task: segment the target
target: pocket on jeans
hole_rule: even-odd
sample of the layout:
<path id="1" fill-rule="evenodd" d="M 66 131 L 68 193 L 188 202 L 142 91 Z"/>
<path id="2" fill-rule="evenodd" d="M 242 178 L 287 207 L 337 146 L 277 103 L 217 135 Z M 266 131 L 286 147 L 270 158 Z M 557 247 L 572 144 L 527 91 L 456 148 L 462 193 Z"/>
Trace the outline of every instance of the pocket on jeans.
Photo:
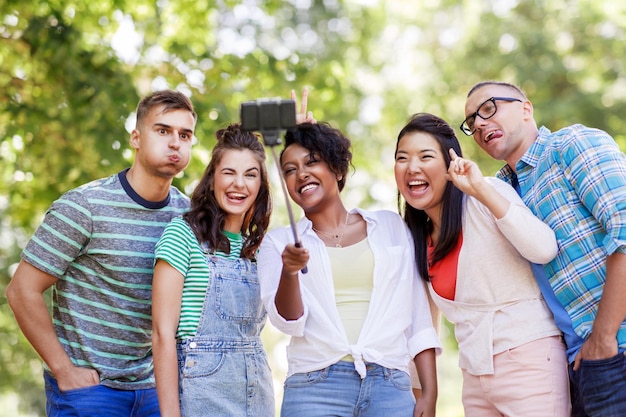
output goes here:
<path id="1" fill-rule="evenodd" d="M 322 370 L 305 373 L 297 373 L 290 376 L 285 380 L 284 384 L 285 388 L 296 388 L 314 385 L 319 382 L 324 378 L 324 374 L 323 370 Z"/>
<path id="2" fill-rule="evenodd" d="M 82 395 L 83 393 L 95 390 L 102 385 L 99 383 L 89 386 L 83 387 L 62 391 L 61 391 L 55 378 L 49 373 L 46 370 L 44 373 L 44 382 L 45 390 L 56 395 L 70 395 L 73 393 Z"/>
<path id="3" fill-rule="evenodd" d="M 96 385 L 72 389 L 63 391 L 59 391 L 61 395 L 67 396 L 76 395 L 85 395 L 85 394 L 90 392 L 91 391 L 95 391 L 101 386 L 100 384 L 96 384 Z"/>
<path id="4" fill-rule="evenodd" d="M 185 359 L 182 369 L 182 378 L 198 378 L 212 375 L 218 372 L 224 363 L 225 355 L 221 352 L 197 352 L 193 353 L 188 353 Z"/>
<path id="5" fill-rule="evenodd" d="M 539 339 L 529 342 L 508 350 L 507 355 L 509 359 L 520 364 L 544 366 L 547 362 L 558 361 L 565 363 L 565 348 L 559 338 L 555 337 L 548 337 Z"/>
<path id="6" fill-rule="evenodd" d="M 390 371 L 390 379 L 394 387 L 403 391 L 407 391 L 411 390 L 411 381 L 410 377 L 406 372 L 395 369 Z"/>
<path id="7" fill-rule="evenodd" d="M 624 353 L 619 353 L 615 356 L 603 359 L 596 360 L 592 360 L 582 359 L 581 366 L 589 367 L 591 369 L 599 369 L 601 372 L 604 367 L 609 369 L 613 369 L 620 363 L 624 363 L 626 366 L 626 357 Z"/>

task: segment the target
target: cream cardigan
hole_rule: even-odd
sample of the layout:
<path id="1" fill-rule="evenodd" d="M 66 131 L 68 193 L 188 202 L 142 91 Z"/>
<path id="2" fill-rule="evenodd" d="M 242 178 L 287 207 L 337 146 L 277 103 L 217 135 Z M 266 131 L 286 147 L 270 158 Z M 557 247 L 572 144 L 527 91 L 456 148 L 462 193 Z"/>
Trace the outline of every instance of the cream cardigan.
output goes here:
<path id="1" fill-rule="evenodd" d="M 483 205 L 473 197 L 466 197 L 462 226 L 463 242 L 459 256 L 455 300 L 445 299 L 436 294 L 429 282 L 429 289 L 434 301 L 446 318 L 455 325 L 455 334 L 459 347 L 459 366 L 474 375 L 494 374 L 493 355 L 537 339 L 560 334 L 538 288 L 528 261 L 543 264 L 553 259 L 557 252 L 557 244 L 553 231 L 530 212 L 512 187 L 500 180 L 491 177 L 487 179 L 511 204 L 505 216 L 499 220 Z"/>

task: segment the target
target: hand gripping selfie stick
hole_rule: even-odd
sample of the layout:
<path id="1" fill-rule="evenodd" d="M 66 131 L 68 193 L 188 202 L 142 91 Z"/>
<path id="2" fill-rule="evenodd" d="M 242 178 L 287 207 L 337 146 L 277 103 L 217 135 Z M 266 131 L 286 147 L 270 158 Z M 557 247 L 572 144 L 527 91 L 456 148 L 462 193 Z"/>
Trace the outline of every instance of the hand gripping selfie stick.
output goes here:
<path id="1" fill-rule="evenodd" d="M 279 176 L 282 190 L 285 197 L 287 210 L 296 248 L 301 246 L 301 242 L 299 238 L 285 181 L 279 161 L 275 149 L 276 144 L 281 144 L 280 135 L 281 130 L 296 127 L 296 105 L 294 100 L 284 100 L 278 98 L 274 99 L 260 99 L 242 103 L 240 111 L 242 131 L 259 131 L 266 146 L 268 146 L 271 150 Z M 300 272 L 307 273 L 306 265 Z"/>

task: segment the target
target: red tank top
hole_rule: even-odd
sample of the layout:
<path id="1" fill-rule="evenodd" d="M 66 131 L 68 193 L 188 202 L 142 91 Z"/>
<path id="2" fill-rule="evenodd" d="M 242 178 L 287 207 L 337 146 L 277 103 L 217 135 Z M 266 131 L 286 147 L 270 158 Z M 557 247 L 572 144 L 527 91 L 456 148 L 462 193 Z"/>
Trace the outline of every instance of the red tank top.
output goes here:
<path id="1" fill-rule="evenodd" d="M 433 265 L 430 264 L 433 254 L 434 248 L 429 238 L 428 247 L 429 273 L 431 277 L 431 281 L 433 288 L 438 295 L 449 300 L 454 300 L 456 288 L 458 261 L 460 251 L 462 246 L 463 238 L 461 232 L 454 248 L 442 259 Z"/>

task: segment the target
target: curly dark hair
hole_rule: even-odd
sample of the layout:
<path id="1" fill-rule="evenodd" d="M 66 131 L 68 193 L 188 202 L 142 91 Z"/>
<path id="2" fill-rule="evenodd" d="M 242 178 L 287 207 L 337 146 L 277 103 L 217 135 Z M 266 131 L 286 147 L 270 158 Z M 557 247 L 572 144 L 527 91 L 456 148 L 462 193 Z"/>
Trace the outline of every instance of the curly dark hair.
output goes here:
<path id="1" fill-rule="evenodd" d="M 433 252 L 432 265 L 444 258 L 454 247 L 461 233 L 463 206 L 463 193 L 450 182 L 447 183 L 443 196 L 442 217 L 441 221 L 440 236 Z M 451 160 L 448 150 L 452 147 L 458 156 L 463 156 L 460 145 L 453 129 L 446 121 L 434 115 L 427 113 L 417 113 L 411 117 L 398 135 L 395 153 L 398 149 L 398 144 L 405 135 L 416 132 L 421 132 L 429 134 L 439 143 L 446 166 L 450 165 Z M 429 281 L 427 247 L 428 237 L 432 231 L 432 224 L 424 211 L 414 208 L 402 199 L 400 192 L 398 192 L 398 210 L 403 216 L 413 236 L 415 245 L 415 254 L 417 267 L 423 279 Z"/>
<path id="2" fill-rule="evenodd" d="M 327 163 L 331 171 L 338 176 L 338 187 L 340 192 L 345 187 L 346 177 L 352 160 L 351 141 L 339 130 L 324 122 L 316 123 L 303 123 L 294 128 L 287 131 L 285 135 L 284 147 L 280 155 L 281 163 L 284 151 L 287 147 L 293 144 L 297 144 L 310 151 L 311 157 L 315 156 Z"/>
<path id="3" fill-rule="evenodd" d="M 265 164 L 266 155 L 264 147 L 257 136 L 251 132 L 242 131 L 239 123 L 228 126 L 216 132 L 217 142 L 212 151 L 212 157 L 199 183 L 193 192 L 191 198 L 191 209 L 182 216 L 191 227 L 199 242 L 206 242 L 212 250 L 219 250 L 226 253 L 230 253 L 230 244 L 228 238 L 222 231 L 225 224 L 225 213 L 220 207 L 213 192 L 213 186 L 216 168 L 227 150 L 249 150 L 253 152 L 259 162 L 261 175 L 261 184 L 258 195 L 251 209 L 246 213 L 241 230 L 245 240 L 241 252 L 241 258 L 255 259 L 257 250 L 268 228 L 272 209 L 269 181 Z"/>

